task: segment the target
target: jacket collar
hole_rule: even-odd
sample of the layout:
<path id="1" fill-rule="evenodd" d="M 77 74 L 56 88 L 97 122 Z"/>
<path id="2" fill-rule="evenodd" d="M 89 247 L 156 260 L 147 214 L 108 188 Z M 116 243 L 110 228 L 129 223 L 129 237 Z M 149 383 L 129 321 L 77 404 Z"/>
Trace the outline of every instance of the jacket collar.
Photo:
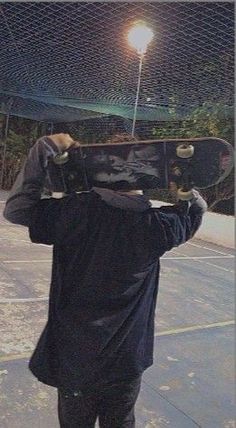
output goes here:
<path id="1" fill-rule="evenodd" d="M 137 211 L 142 212 L 148 210 L 151 206 L 151 204 L 147 197 L 143 195 L 133 195 L 121 192 L 108 189 L 93 187 L 92 190 L 101 197 L 101 199 L 109 205 L 113 206 L 120 209 Z"/>

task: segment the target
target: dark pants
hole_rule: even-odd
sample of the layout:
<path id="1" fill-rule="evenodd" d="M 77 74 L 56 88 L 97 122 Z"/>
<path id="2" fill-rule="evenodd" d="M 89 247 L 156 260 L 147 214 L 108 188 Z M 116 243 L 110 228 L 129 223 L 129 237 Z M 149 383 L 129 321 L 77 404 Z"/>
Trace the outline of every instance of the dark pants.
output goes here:
<path id="1" fill-rule="evenodd" d="M 135 424 L 134 407 L 140 390 L 141 380 L 141 376 L 128 381 L 123 381 L 96 387 L 83 394 L 79 391 L 72 394 L 67 393 L 59 389 L 58 392 L 58 411 L 60 426 L 62 428 L 94 428 L 96 420 L 98 417 L 100 428 L 134 428 Z"/>

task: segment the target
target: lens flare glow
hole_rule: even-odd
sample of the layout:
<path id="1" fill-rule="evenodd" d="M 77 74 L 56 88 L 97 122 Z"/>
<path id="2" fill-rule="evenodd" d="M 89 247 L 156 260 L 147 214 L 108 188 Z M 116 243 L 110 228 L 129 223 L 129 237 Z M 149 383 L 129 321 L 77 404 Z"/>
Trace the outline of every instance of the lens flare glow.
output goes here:
<path id="1" fill-rule="evenodd" d="M 148 45 L 152 40 L 154 35 L 152 30 L 149 28 L 143 23 L 138 23 L 132 28 L 131 29 L 128 34 L 128 41 L 131 46 L 137 50 L 138 54 L 145 54 Z"/>

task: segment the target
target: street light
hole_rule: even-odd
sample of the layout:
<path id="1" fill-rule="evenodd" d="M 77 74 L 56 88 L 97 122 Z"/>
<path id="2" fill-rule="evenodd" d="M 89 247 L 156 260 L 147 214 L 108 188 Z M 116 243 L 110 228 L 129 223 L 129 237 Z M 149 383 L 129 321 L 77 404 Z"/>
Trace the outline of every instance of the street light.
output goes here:
<path id="1" fill-rule="evenodd" d="M 152 30 L 146 26 L 144 22 L 139 22 L 131 28 L 128 34 L 128 41 L 131 46 L 136 49 L 139 56 L 139 69 L 137 87 L 135 104 L 134 109 L 133 121 L 132 130 L 132 137 L 134 137 L 135 125 L 136 121 L 137 109 L 139 97 L 141 79 L 142 67 L 144 56 L 147 50 L 148 45 L 152 40 L 154 35 Z"/>

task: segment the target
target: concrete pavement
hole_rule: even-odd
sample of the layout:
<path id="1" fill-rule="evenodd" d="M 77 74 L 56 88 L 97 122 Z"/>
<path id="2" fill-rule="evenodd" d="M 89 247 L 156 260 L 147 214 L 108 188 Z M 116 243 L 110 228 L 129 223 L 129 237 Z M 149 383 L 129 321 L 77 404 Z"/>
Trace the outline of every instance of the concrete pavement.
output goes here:
<path id="1" fill-rule="evenodd" d="M 137 428 L 192 428 L 196 427 L 209 428 L 235 428 L 233 393 L 233 362 L 234 358 L 233 321 L 234 316 L 233 299 L 233 250 L 203 242 L 198 240 L 194 240 L 166 254 L 161 261 L 161 275 L 156 318 L 155 345 L 155 363 L 144 375 L 141 393 L 137 405 Z M 26 228 L 12 225 L 0 218 L 0 242 L 1 246 L 0 263 L 0 317 L 1 329 L 0 362 L 0 428 L 59 428 L 56 412 L 56 390 L 40 383 L 32 376 L 27 367 L 29 358 L 46 321 L 51 265 L 51 247 L 30 244 Z"/>

